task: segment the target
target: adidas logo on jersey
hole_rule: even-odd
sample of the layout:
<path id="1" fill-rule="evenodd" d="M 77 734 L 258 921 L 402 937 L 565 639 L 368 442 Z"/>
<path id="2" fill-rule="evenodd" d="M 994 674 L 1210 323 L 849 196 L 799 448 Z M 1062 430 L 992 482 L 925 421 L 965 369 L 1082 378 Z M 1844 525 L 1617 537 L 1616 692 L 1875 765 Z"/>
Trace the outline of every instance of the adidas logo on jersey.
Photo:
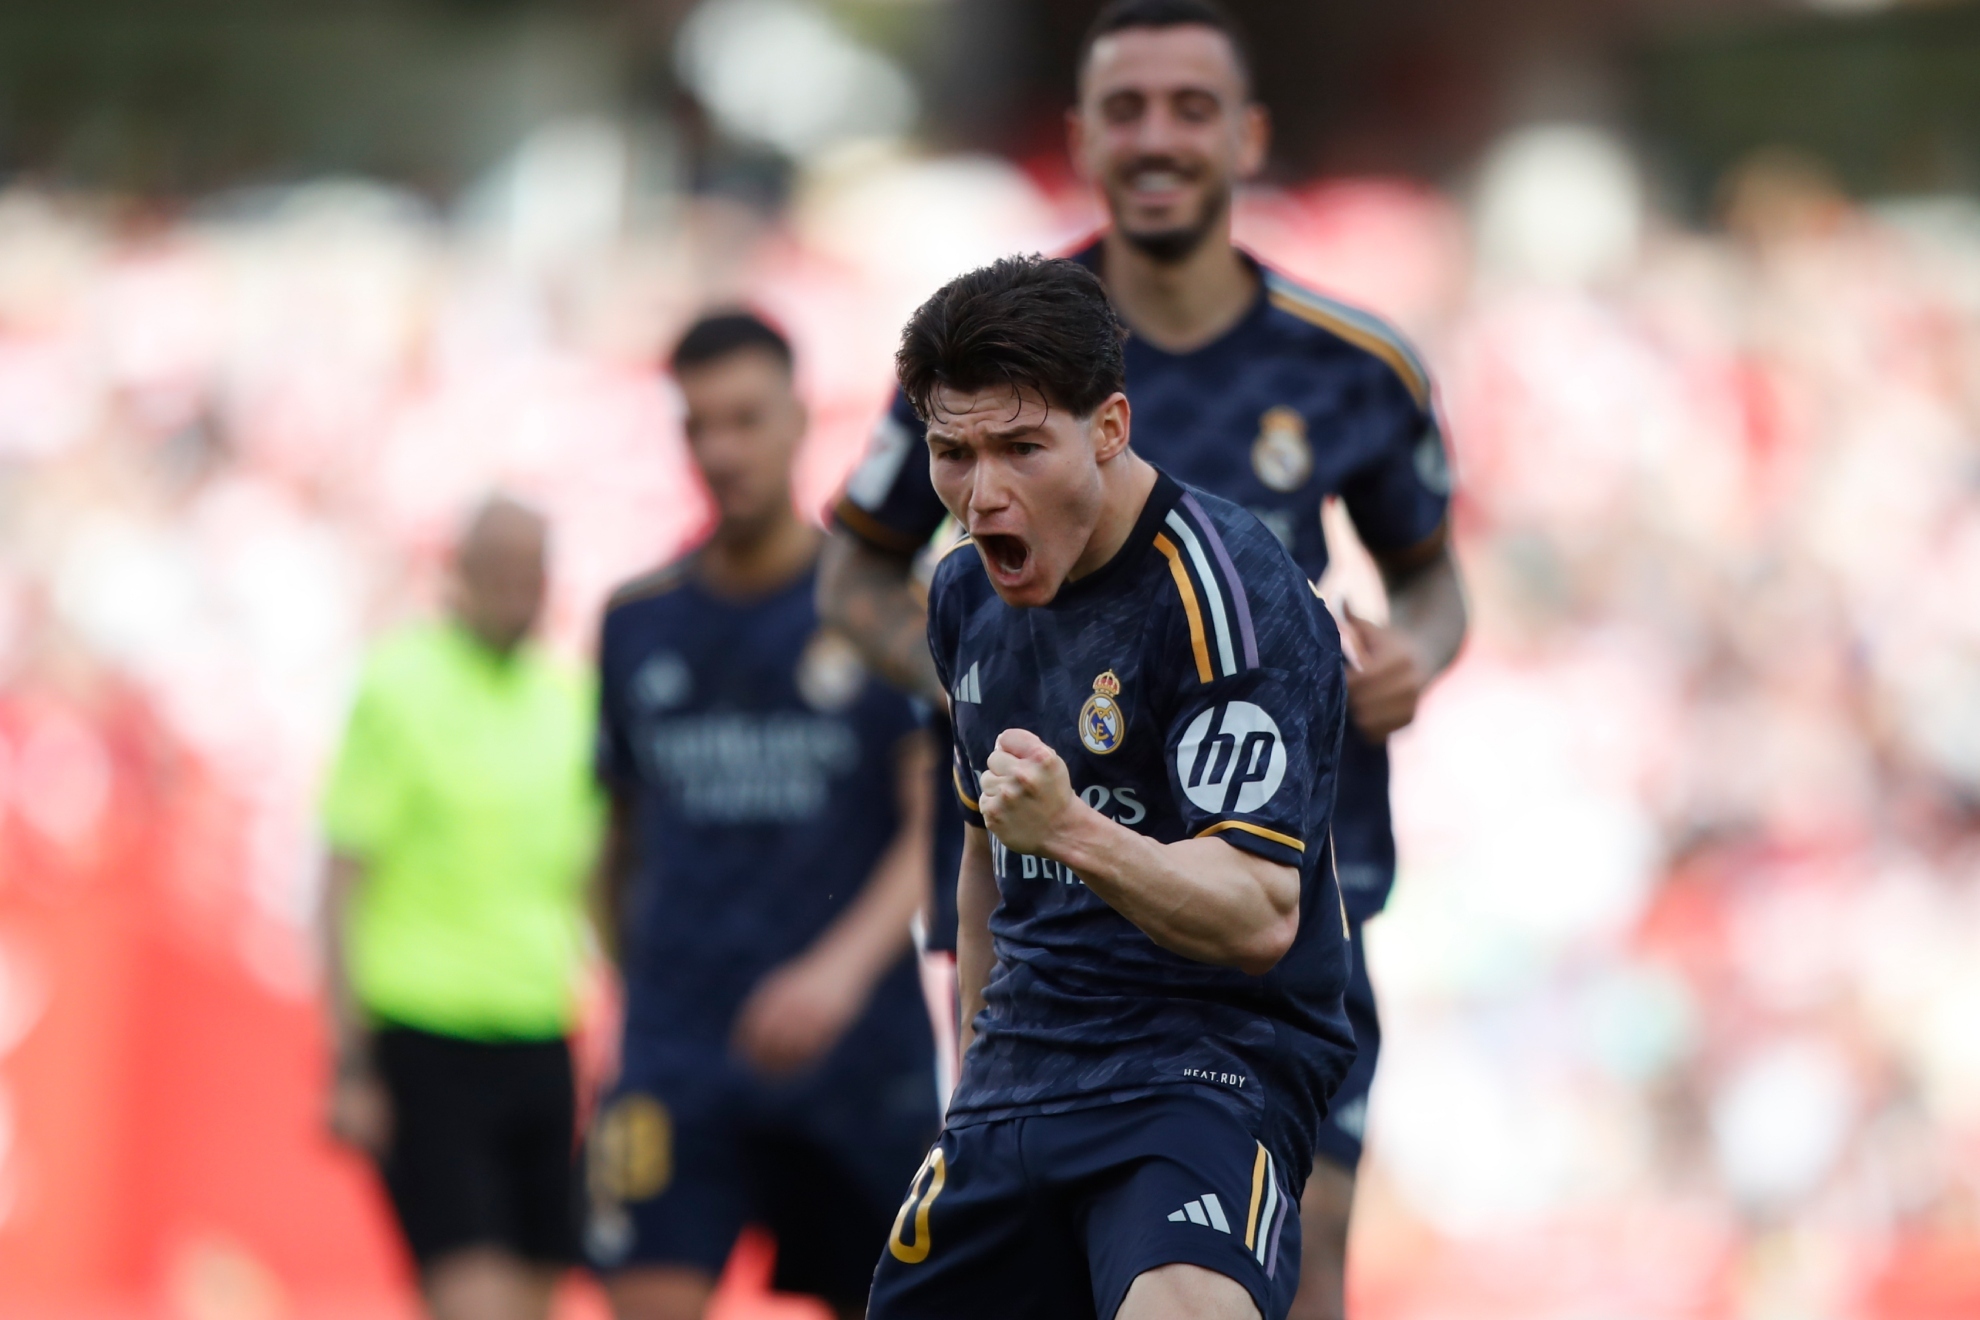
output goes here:
<path id="1" fill-rule="evenodd" d="M 980 676 L 980 662 L 973 662 L 969 670 L 955 686 L 952 695 L 953 701 L 959 704 L 963 703 L 980 704 L 982 699 Z"/>
<path id="2" fill-rule="evenodd" d="M 1214 1193 L 1205 1193 L 1201 1198 L 1187 1201 L 1182 1208 L 1168 1215 L 1167 1219 L 1172 1222 L 1188 1222 L 1212 1228 L 1227 1235 L 1231 1233 L 1230 1225 L 1218 1198 Z"/>

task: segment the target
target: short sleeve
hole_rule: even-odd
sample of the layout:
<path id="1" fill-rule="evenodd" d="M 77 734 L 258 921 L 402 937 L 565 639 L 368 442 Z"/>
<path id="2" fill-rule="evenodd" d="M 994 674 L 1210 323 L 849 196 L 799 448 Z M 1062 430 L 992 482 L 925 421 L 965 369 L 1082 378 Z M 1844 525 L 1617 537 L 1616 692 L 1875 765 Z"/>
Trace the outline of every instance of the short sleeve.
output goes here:
<path id="1" fill-rule="evenodd" d="M 1155 544 L 1170 561 L 1175 587 L 1163 625 L 1150 632 L 1166 652 L 1148 669 L 1174 676 L 1164 704 L 1166 769 L 1185 837 L 1213 837 L 1272 861 L 1297 867 L 1324 845 L 1331 815 L 1345 707 L 1341 648 L 1331 618 L 1266 529 L 1216 525 L 1192 495 L 1186 495 Z"/>
<path id="2" fill-rule="evenodd" d="M 927 636 L 932 660 L 943 689 L 952 691 L 953 657 L 961 632 L 961 602 L 954 584 L 954 570 L 945 562 L 938 565 L 931 585 L 927 625 Z M 952 771 L 950 777 L 956 798 L 968 823 L 983 829 L 985 824 L 978 805 L 979 785 L 961 743 L 959 726 L 954 721 L 947 721 L 951 734 Z"/>
<path id="3" fill-rule="evenodd" d="M 322 803 L 322 829 L 333 850 L 368 859 L 387 844 L 401 809 L 404 792 L 398 731 L 391 713 L 381 670 L 375 662 L 367 665 L 332 768 Z"/>
<path id="4" fill-rule="evenodd" d="M 1370 406 L 1375 415 L 1376 441 L 1373 457 L 1342 482 L 1341 495 L 1358 534 L 1369 550 L 1379 556 L 1409 550 L 1430 540 L 1445 524 L 1453 483 L 1445 444 L 1434 406 L 1414 395 L 1401 379 L 1390 374 Z"/>
<path id="5" fill-rule="evenodd" d="M 613 615 L 607 613 L 600 648 L 600 673 L 597 688 L 597 724 L 594 757 L 594 773 L 597 780 L 608 792 L 619 792 L 632 788 L 637 772 L 624 715 L 622 683 L 615 680 Z"/>
<path id="6" fill-rule="evenodd" d="M 956 798 L 961 807 L 963 816 L 968 823 L 979 828 L 987 828 L 979 806 L 980 786 L 959 741 L 952 741 L 952 780 Z"/>
<path id="7" fill-rule="evenodd" d="M 898 394 L 875 428 L 864 457 L 855 469 L 834 512 L 834 522 L 877 550 L 903 556 L 913 556 L 938 529 L 946 512 L 930 480 L 924 442 L 925 427 L 903 394 Z"/>
<path id="8" fill-rule="evenodd" d="M 1301 867 L 1308 851 L 1323 846 L 1323 838 L 1309 837 L 1313 823 L 1311 805 L 1319 789 L 1331 793 L 1335 748 L 1313 746 L 1311 705 L 1327 695 L 1290 684 L 1280 675 L 1261 669 L 1199 687 L 1180 707 L 1167 732 L 1169 782 L 1189 837 L 1218 837 L 1233 846 L 1288 866 Z"/>
<path id="9" fill-rule="evenodd" d="M 864 735 L 881 747 L 892 748 L 904 737 L 928 726 L 927 707 L 924 703 L 897 690 L 875 675 L 868 679 L 868 691 L 862 718 Z"/>

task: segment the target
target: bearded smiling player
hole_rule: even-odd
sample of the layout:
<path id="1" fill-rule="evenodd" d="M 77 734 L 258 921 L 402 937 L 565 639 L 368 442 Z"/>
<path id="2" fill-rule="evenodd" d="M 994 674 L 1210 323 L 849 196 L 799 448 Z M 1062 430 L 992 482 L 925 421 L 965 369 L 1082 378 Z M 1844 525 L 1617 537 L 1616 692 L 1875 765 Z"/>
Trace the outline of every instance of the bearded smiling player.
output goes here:
<path id="1" fill-rule="evenodd" d="M 1225 12 L 1204 0 L 1119 0 L 1095 19 L 1081 62 L 1077 104 L 1067 115 L 1073 161 L 1105 195 L 1112 227 L 1073 258 L 1099 275 L 1131 334 L 1124 353 L 1136 451 L 1174 477 L 1246 507 L 1274 532 L 1308 579 L 1318 581 L 1330 560 L 1319 510 L 1337 495 L 1382 571 L 1390 602 L 1388 627 L 1349 616 L 1348 728 L 1342 750 L 1335 842 L 1355 954 L 1347 1003 L 1360 1051 L 1316 1140 L 1316 1156 L 1301 1207 L 1307 1248 L 1294 1315 L 1311 1320 L 1342 1315 L 1344 1258 L 1362 1130 L 1381 1034 L 1362 953 L 1361 924 L 1384 907 L 1396 864 L 1388 802 L 1386 738 L 1410 722 L 1425 687 L 1456 655 L 1466 629 L 1462 592 L 1447 538 L 1449 474 L 1424 369 L 1397 335 L 1373 317 L 1302 288 L 1231 245 L 1231 190 L 1263 164 L 1269 132 L 1266 111 L 1252 99 L 1244 44 Z M 944 517 L 921 446 L 922 424 L 904 395 L 882 423 L 837 512 L 837 529 L 820 565 L 821 613 L 838 623 L 895 682 L 939 700 L 944 690 L 922 640 L 922 609 L 908 587 L 910 560 Z"/>

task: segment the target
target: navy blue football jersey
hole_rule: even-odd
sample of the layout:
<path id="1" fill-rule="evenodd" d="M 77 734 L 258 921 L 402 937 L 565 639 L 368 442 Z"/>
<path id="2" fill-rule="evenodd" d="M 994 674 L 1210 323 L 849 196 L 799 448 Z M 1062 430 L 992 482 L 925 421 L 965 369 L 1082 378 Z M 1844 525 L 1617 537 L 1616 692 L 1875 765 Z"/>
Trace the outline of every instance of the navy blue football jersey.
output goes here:
<path id="1" fill-rule="evenodd" d="M 909 700 L 865 670 L 848 640 L 820 628 L 813 602 L 814 572 L 760 599 L 739 601 L 714 595 L 677 568 L 622 590 L 605 615 L 601 651 L 599 775 L 632 803 L 637 869 L 623 920 L 627 1034 L 718 1050 L 725 1047 L 736 1010 L 764 974 L 804 950 L 852 903 L 900 827 L 895 786 L 898 744 L 921 723 Z M 909 1033 L 929 1031 L 910 958 L 874 995 L 871 1013 L 894 1014 Z"/>
<path id="2" fill-rule="evenodd" d="M 1402 553 L 1430 542 L 1445 526 L 1451 482 L 1426 371 L 1398 334 L 1374 317 L 1302 287 L 1275 271 L 1260 267 L 1261 296 L 1228 333 L 1196 351 L 1174 355 L 1132 336 L 1125 347 L 1134 450 L 1178 480 L 1244 506 L 1272 530 L 1307 577 L 1317 582 L 1329 562 L 1319 514 L 1326 496 L 1339 495 L 1362 540 L 1377 554 Z M 945 513 L 929 477 L 922 424 L 898 395 L 835 512 L 838 523 L 877 548 L 907 555 L 929 540 Z M 1362 738 L 1351 722 L 1344 743 L 1335 835 L 1349 911 L 1358 919 L 1377 913 L 1387 900 L 1395 869 L 1386 748 Z M 1101 251 L 1097 243 L 1074 258 L 1097 268 Z"/>
<path id="3" fill-rule="evenodd" d="M 1311 1157 L 1312 1128 L 1356 1051 L 1341 999 L 1349 974 L 1345 918 L 1328 848 L 1345 699 L 1341 648 L 1332 619 L 1273 535 L 1242 509 L 1161 476 L 1124 548 L 1101 569 L 1063 587 L 1049 606 L 1013 609 L 996 596 L 973 546 L 949 554 L 936 570 L 928 626 L 936 666 L 952 696 L 956 791 L 975 826 L 981 774 L 1001 732 L 1027 728 L 1059 752 L 1082 799 L 1120 824 L 1165 843 L 1208 836 L 1301 871 L 1300 930 L 1289 954 L 1262 978 L 1193 960 L 1160 947 L 1054 859 L 1014 854 L 990 838 L 1000 900 L 989 922 L 997 958 L 949 1117 L 953 1123 L 1066 1111 L 1187 1086 L 1200 1088 Z"/>

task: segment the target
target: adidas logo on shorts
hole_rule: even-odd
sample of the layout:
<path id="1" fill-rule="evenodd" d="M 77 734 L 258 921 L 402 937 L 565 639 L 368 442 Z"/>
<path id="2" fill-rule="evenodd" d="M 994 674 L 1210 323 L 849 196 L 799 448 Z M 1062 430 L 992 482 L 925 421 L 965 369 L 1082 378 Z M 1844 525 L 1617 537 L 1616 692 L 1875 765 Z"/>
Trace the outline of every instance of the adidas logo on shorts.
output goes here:
<path id="1" fill-rule="evenodd" d="M 1187 1201 L 1182 1208 L 1168 1215 L 1167 1219 L 1172 1222 L 1189 1222 L 1203 1226 L 1211 1227 L 1220 1232 L 1230 1234 L 1230 1226 L 1220 1201 L 1214 1193 L 1205 1193 L 1201 1198 Z"/>

